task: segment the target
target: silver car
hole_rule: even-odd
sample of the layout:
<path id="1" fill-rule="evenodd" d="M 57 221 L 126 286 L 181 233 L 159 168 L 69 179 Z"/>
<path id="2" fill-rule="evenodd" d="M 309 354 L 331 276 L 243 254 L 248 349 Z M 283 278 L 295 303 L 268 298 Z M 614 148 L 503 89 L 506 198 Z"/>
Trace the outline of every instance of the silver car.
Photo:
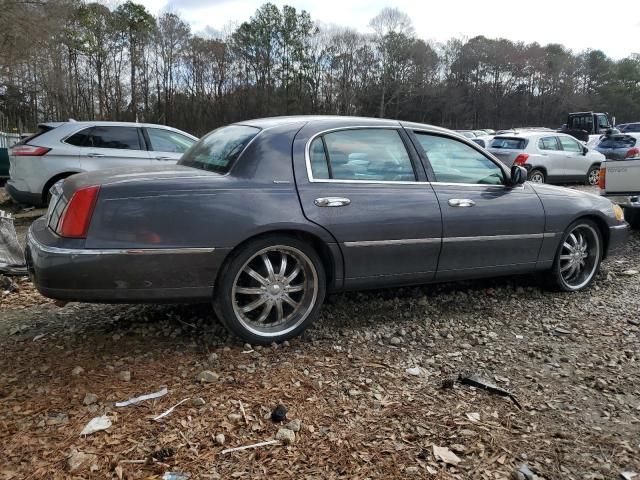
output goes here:
<path id="1" fill-rule="evenodd" d="M 487 149 L 507 166 L 518 165 L 525 167 L 528 171 L 528 180 L 535 183 L 556 183 L 583 182 L 589 185 L 597 185 L 599 176 L 600 163 L 606 159 L 602 154 L 586 147 L 570 135 L 547 131 L 525 131 L 496 136 L 490 143 Z"/>
<path id="2" fill-rule="evenodd" d="M 171 127 L 160 125 L 123 122 L 69 122 L 40 123 L 36 133 L 20 142 L 9 150 L 10 166 L 9 170 L 10 178 L 6 185 L 7 192 L 16 202 L 33 205 L 47 204 L 50 187 L 58 181 L 76 173 L 93 171 L 122 166 L 135 166 L 146 167 L 154 165 L 175 164 L 186 150 L 198 139 L 194 136 Z"/>

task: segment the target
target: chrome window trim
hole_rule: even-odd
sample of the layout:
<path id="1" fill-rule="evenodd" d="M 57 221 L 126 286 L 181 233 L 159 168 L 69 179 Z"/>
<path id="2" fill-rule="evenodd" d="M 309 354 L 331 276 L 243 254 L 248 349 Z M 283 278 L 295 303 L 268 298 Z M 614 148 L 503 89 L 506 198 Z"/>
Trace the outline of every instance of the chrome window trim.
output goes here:
<path id="1" fill-rule="evenodd" d="M 27 235 L 27 243 L 34 246 L 37 250 L 42 252 L 61 255 L 149 255 L 180 254 L 211 253 L 215 251 L 215 248 L 189 247 L 167 248 L 140 248 L 118 249 L 77 249 L 54 247 L 44 245 L 36 240 L 30 230 Z"/>
<path id="2" fill-rule="evenodd" d="M 335 179 L 315 179 L 312 173 L 310 155 L 310 147 L 312 142 L 318 137 L 325 134 L 338 131 L 369 129 L 382 129 L 402 131 L 403 127 L 399 125 L 358 125 L 356 126 L 350 126 L 336 127 L 323 130 L 312 135 L 307 141 L 305 147 L 305 160 L 308 182 L 313 183 L 373 184 L 400 185 L 414 185 L 427 184 L 430 182 L 422 182 L 417 180 L 413 181 L 396 181 L 374 180 L 357 180 Z M 409 151 L 407 149 L 407 153 L 413 169 L 414 163 Z M 401 141 L 405 144 L 404 140 L 400 137 Z"/>

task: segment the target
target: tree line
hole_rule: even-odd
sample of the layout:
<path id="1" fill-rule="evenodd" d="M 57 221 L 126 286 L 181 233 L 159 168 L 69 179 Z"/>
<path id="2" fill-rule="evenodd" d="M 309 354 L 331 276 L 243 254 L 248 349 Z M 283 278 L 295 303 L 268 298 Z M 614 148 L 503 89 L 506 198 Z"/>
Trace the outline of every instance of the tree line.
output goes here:
<path id="1" fill-rule="evenodd" d="M 70 119 L 137 121 L 167 124 L 200 135 L 220 125 L 255 117 L 298 114 L 325 114 L 385 117 L 430 123 L 452 128 L 503 128 L 517 126 L 560 126 L 569 111 L 594 110 L 612 112 L 619 121 L 640 121 L 640 54 L 614 61 L 598 49 L 575 53 L 559 44 L 542 45 L 480 36 L 468 39 L 455 38 L 440 44 L 417 38 L 410 17 L 397 9 L 385 8 L 371 20 L 369 34 L 347 27 L 316 24 L 308 12 L 266 3 L 249 19 L 227 32 L 195 33 L 177 13 L 150 14 L 145 7 L 130 0 L 114 8 L 78 0 L 0 0 L 0 112 L 6 124 L 20 131 L 32 131 L 39 122 Z"/>

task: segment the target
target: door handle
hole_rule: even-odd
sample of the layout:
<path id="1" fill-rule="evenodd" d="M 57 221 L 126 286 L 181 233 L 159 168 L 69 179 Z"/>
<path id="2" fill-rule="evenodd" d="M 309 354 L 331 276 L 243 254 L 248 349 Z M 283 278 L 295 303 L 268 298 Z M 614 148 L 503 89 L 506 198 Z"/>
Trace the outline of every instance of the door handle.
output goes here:
<path id="1" fill-rule="evenodd" d="M 314 204 L 319 207 L 337 207 L 346 206 L 351 203 L 350 199 L 341 197 L 323 197 L 315 199 Z"/>
<path id="2" fill-rule="evenodd" d="M 450 199 L 448 202 L 450 206 L 455 207 L 471 207 L 475 205 L 474 201 L 470 199 Z"/>
<path id="3" fill-rule="evenodd" d="M 92 158 L 96 158 L 105 157 L 105 154 L 99 153 L 88 153 L 87 156 Z"/>
<path id="4" fill-rule="evenodd" d="M 167 156 L 156 156 L 155 159 L 158 160 L 171 160 L 174 158 Z"/>

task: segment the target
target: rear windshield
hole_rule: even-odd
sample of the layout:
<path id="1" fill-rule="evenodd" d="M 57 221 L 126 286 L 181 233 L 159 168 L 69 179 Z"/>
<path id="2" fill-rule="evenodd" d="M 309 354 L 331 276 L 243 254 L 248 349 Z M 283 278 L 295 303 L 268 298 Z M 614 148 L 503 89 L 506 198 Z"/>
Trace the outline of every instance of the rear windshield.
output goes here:
<path id="1" fill-rule="evenodd" d="M 29 141 L 33 140 L 39 136 L 53 129 L 54 127 L 49 126 L 45 125 L 39 125 L 37 131 L 34 133 L 23 139 L 15 145 L 24 145 L 28 143 Z"/>
<path id="2" fill-rule="evenodd" d="M 636 146 L 636 139 L 627 135 L 622 136 L 607 136 L 599 143 L 598 147 L 607 148 L 615 148 L 613 149 L 622 148 L 630 148 Z"/>
<path id="3" fill-rule="evenodd" d="M 235 161 L 240 155 L 251 140 L 259 133 L 260 129 L 255 127 L 239 125 L 233 125 L 217 129 L 207 135 L 193 145 L 182 157 L 178 164 L 219 173 L 227 173 Z"/>
<path id="4" fill-rule="evenodd" d="M 527 143 L 525 139 L 518 138 L 504 137 L 496 137 L 491 141 L 490 148 L 503 149 L 519 150 L 523 150 Z"/>

